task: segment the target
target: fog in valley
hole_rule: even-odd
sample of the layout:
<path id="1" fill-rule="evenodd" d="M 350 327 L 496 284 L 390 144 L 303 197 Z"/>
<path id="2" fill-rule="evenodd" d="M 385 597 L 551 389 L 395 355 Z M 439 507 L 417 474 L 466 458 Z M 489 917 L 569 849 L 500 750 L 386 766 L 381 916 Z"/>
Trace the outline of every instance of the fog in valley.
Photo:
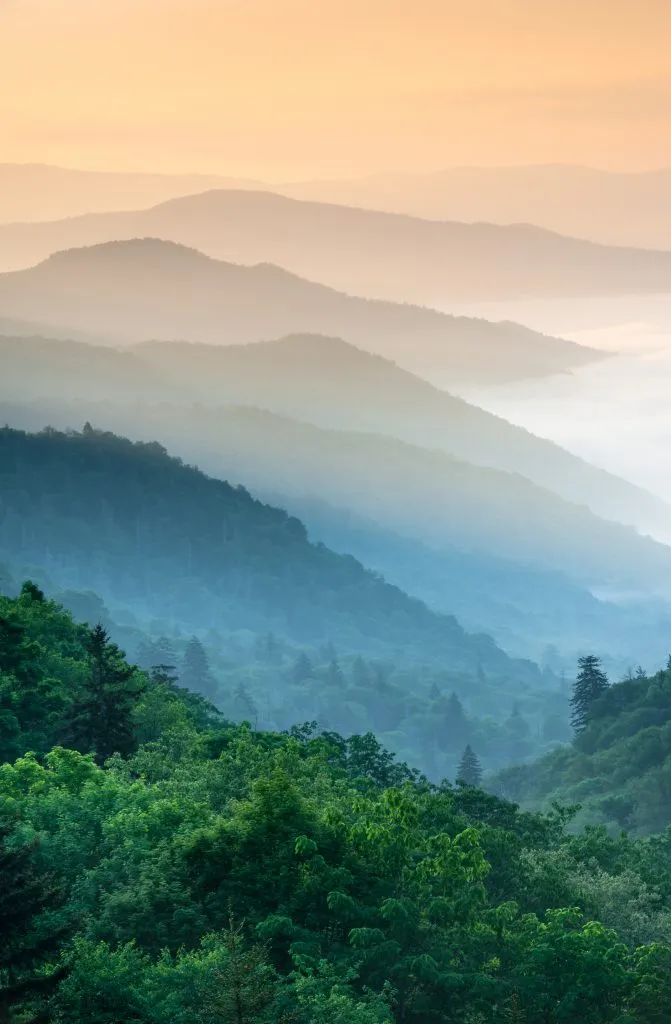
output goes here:
<path id="1" fill-rule="evenodd" d="M 671 1017 L 671 9 L 670 0 L 477 0 L 257 0 L 0 1 L 0 1024 L 668 1024 Z"/>

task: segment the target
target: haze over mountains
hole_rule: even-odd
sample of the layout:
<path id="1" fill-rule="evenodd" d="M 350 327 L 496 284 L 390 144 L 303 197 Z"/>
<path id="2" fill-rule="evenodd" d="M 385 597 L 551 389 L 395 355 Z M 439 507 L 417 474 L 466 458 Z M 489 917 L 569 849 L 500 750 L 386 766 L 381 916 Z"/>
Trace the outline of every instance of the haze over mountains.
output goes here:
<path id="1" fill-rule="evenodd" d="M 347 180 L 271 183 L 212 176 L 102 173 L 39 165 L 1 164 L 0 169 L 0 223 L 53 220 L 95 212 L 138 210 L 170 199 L 212 189 L 239 188 L 270 191 L 296 199 L 358 207 L 430 219 L 499 224 L 526 224 L 608 245 L 671 250 L 671 169 L 630 173 L 607 171 L 572 165 L 547 165 L 512 167 L 459 167 L 427 173 L 383 173 Z"/>
<path id="2" fill-rule="evenodd" d="M 118 342 L 183 339 L 224 345 L 258 340 L 294 332 L 316 332 L 338 336 L 396 360 L 411 370 L 445 380 L 484 383 L 559 372 L 601 358 L 603 354 L 561 339 L 542 336 L 513 324 L 493 324 L 480 320 L 450 317 L 430 309 L 362 299 L 305 280 L 269 263 L 249 267 L 212 260 L 196 250 L 154 239 L 136 239 L 59 252 L 34 268 L 0 275 L 0 317 L 48 323 L 55 334 L 88 331 Z"/>
<path id="3" fill-rule="evenodd" d="M 172 452 L 216 475 L 275 499 L 307 522 L 311 535 L 355 556 L 441 611 L 456 613 L 473 629 L 488 631 L 513 653 L 541 656 L 550 642 L 565 654 L 593 638 L 619 630 L 610 655 L 629 660 L 640 645 L 662 657 L 665 609 L 649 604 L 653 594 L 667 595 L 671 551 L 601 517 L 668 528 L 670 508 L 651 495 L 587 465 L 562 450 L 434 388 L 384 360 L 331 337 L 293 336 L 273 342 L 227 347 L 154 342 L 123 349 L 44 339 L 3 339 L 0 345 L 4 373 L 0 388 L 0 419 L 26 429 L 79 427 L 85 420 L 136 439 L 158 438 Z M 588 589 L 629 604 L 626 610 L 594 599 Z"/>
<path id="4" fill-rule="evenodd" d="M 227 189 L 174 199 L 146 211 L 91 215 L 43 224 L 13 224 L 0 226 L 0 271 L 30 267 L 57 251 L 122 239 L 153 237 L 193 247 L 216 259 L 246 264 L 271 262 L 295 273 L 346 292 L 372 298 L 439 306 L 449 301 L 497 300 L 524 297 L 579 296 L 671 292 L 671 253 L 601 246 L 522 225 L 506 226 L 433 221 L 322 203 L 298 201 L 271 193 Z"/>
<path id="5" fill-rule="evenodd" d="M 0 1024 L 671 1024 L 671 0 L 412 0 L 163 0 L 0 0 Z"/>
<path id="6" fill-rule="evenodd" d="M 84 421 L 139 441 L 157 441 L 190 463 L 286 508 L 305 522 L 310 538 L 356 558 L 439 613 L 454 616 L 469 629 L 494 637 L 509 654 L 563 669 L 586 645 L 608 645 L 608 662 L 621 672 L 643 646 L 647 665 L 663 659 L 671 615 L 671 508 L 662 499 L 457 396 L 458 392 L 489 397 L 544 386 L 618 360 L 609 352 L 508 322 L 454 316 L 429 306 L 503 308 L 514 301 L 620 300 L 624 292 L 659 292 L 668 288 L 671 254 L 591 244 L 526 225 L 448 223 L 291 198 L 233 181 L 209 190 L 198 180 L 195 194 L 170 198 L 151 208 L 90 213 L 51 222 L 0 225 L 0 266 L 32 265 L 0 274 L 0 419 L 26 429 L 80 427 Z M 83 176 L 85 203 L 96 203 L 108 187 L 140 203 L 156 184 L 165 190 L 179 183 L 166 179 L 106 179 Z M 83 560 L 77 582 L 124 603 L 119 588 L 110 590 L 104 574 L 90 575 Z M 352 624 L 351 650 L 362 646 L 367 626 Z M 41 568 L 63 565 L 58 543 Z"/>
<path id="7" fill-rule="evenodd" d="M 248 345 L 214 346 L 162 342 L 144 343 L 126 350 L 34 338 L 0 340 L 4 374 L 0 391 L 5 397 L 29 401 L 48 398 L 170 402 L 256 406 L 331 429 L 384 434 L 426 449 L 437 449 L 468 462 L 521 475 L 575 503 L 586 505 L 600 516 L 635 525 L 658 536 L 667 536 L 670 506 L 645 491 L 593 467 L 556 446 L 435 387 L 388 361 L 335 338 L 311 335 L 293 335 L 274 341 Z"/>

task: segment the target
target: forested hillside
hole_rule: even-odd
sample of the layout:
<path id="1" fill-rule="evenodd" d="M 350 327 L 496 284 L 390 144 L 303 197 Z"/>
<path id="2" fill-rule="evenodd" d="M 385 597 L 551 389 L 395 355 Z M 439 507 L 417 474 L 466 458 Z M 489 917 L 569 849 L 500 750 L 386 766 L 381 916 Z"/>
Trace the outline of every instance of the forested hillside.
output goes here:
<path id="1" fill-rule="evenodd" d="M 0 949 L 0 1016 L 4 1019 L 91 1024 L 215 1024 L 427 1024 L 502 1024 L 507 1021 L 663 1024 L 671 1011 L 671 882 L 668 833 L 653 842 L 610 838 L 599 829 L 574 838 L 566 833 L 567 814 L 529 814 L 462 781 L 432 786 L 386 753 L 372 737 L 319 734 L 310 724 L 280 733 L 257 732 L 219 720 L 211 707 L 176 687 L 168 672 L 147 674 L 129 665 L 101 627 L 83 627 L 28 582 L 16 599 L 0 598 L 0 858 L 3 943 Z"/>
<path id="2" fill-rule="evenodd" d="M 626 829 L 643 835 L 665 830 L 671 819 L 671 658 L 666 668 L 648 676 L 641 668 L 622 681 L 609 685 L 607 677 L 594 674 L 593 667 L 587 677 L 588 690 L 586 703 L 580 674 L 575 685 L 573 699 L 576 733 L 572 746 L 559 748 L 532 765 L 507 768 L 496 780 L 497 790 L 530 806 L 550 806 L 556 801 L 582 805 L 580 820 L 605 823 L 613 829 Z"/>
<path id="3" fill-rule="evenodd" d="M 407 372 L 391 362 L 335 337 L 300 335 L 256 344 L 214 345 L 156 342 L 121 349 L 48 338 L 0 337 L 0 351 L 4 372 L 0 385 L 0 395 L 13 401 L 62 401 L 127 403 L 136 401 L 190 405 L 255 407 L 328 429 L 383 434 L 425 449 L 435 449 L 472 464 L 516 473 L 571 502 L 585 505 L 600 517 L 638 526 L 656 536 L 668 536 L 671 508 L 658 497 L 588 463 L 556 445 L 483 410 Z"/>
<path id="4" fill-rule="evenodd" d="M 34 436 L 7 429 L 0 431 L 0 544 L 10 566 L 62 591 L 93 592 L 109 605 L 113 622 L 131 622 L 154 639 L 197 634 L 219 652 L 219 683 L 209 691 L 238 718 L 261 719 L 276 728 L 308 714 L 326 728 L 375 730 L 399 753 L 435 777 L 451 771 L 466 741 L 474 744 L 486 767 L 494 768 L 541 751 L 562 736 L 567 701 L 558 677 L 529 661 L 509 658 L 487 634 L 468 635 L 452 616 L 438 614 L 362 567 L 355 559 L 309 542 L 302 522 L 255 500 L 243 489 L 215 480 L 168 457 L 158 444 L 136 444 L 86 427 L 83 433 L 67 435 L 50 430 Z M 93 601 L 91 616 L 101 614 Z"/>

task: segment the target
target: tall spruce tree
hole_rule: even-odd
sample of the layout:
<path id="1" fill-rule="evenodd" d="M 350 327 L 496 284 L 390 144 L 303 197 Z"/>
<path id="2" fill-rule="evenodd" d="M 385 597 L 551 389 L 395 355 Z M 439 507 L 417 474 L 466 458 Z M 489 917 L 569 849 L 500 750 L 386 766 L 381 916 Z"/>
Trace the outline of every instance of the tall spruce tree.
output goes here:
<path id="1" fill-rule="evenodd" d="M 94 752 L 100 764 L 114 753 L 128 755 L 134 751 L 136 745 L 133 728 L 132 712 L 145 687 L 144 679 L 134 666 L 127 665 L 118 646 L 111 642 L 108 632 L 98 624 L 89 634 L 88 647 L 88 672 L 83 691 L 74 702 L 67 731 L 69 746 L 84 753 Z"/>
<path id="2" fill-rule="evenodd" d="M 217 694 L 217 683 L 211 670 L 207 653 L 202 643 L 196 636 L 192 636 L 188 642 L 185 650 L 181 678 L 182 685 L 191 691 L 199 693 L 213 700 Z"/>
<path id="3" fill-rule="evenodd" d="M 483 774 L 479 759 L 469 744 L 467 745 L 461 759 L 456 777 L 457 781 L 472 787 L 477 787 L 481 786 Z"/>
<path id="4" fill-rule="evenodd" d="M 583 732 L 589 722 L 594 702 L 600 698 L 609 687 L 609 681 L 601 666 L 601 662 L 598 657 L 590 655 L 579 658 L 578 665 L 579 670 L 574 685 L 570 701 L 571 711 L 571 725 L 577 733 Z"/>
<path id="5" fill-rule="evenodd" d="M 62 895 L 54 885 L 50 876 L 38 870 L 34 864 L 35 841 L 28 843 L 18 840 L 10 823 L 0 823 L 0 830 L 0 1024 L 10 1021 L 14 1009 L 26 1001 L 48 994 L 65 973 L 64 969 L 48 972 L 41 971 L 49 954 L 58 950 L 66 936 L 66 928 L 40 927 L 39 918 L 45 911 L 55 908 L 62 901 Z"/>
<path id="6" fill-rule="evenodd" d="M 313 664 L 307 654 L 302 650 L 298 656 L 292 670 L 292 678 L 294 683 L 300 683 L 312 677 L 314 672 Z"/>

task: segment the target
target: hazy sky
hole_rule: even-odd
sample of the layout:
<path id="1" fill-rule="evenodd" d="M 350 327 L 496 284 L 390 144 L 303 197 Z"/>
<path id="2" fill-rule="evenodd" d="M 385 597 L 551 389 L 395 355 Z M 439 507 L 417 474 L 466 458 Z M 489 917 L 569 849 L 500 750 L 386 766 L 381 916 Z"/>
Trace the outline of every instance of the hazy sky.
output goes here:
<path id="1" fill-rule="evenodd" d="M 270 178 L 353 175 L 384 169 L 429 169 L 456 164 L 578 162 L 605 167 L 638 169 L 671 165 L 671 0 L 0 0 L 0 161 L 40 161 L 95 168 L 214 172 Z"/>

